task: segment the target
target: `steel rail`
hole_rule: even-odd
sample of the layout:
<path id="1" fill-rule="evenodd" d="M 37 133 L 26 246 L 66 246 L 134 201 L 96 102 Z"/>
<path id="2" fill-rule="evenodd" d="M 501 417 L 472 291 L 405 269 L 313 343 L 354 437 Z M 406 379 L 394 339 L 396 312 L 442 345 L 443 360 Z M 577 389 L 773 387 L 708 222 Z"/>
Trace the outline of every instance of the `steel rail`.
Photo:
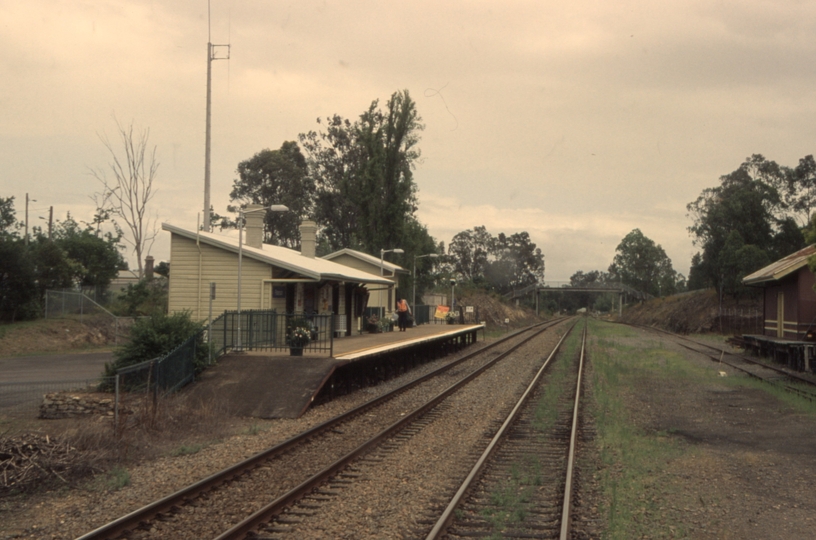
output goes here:
<path id="1" fill-rule="evenodd" d="M 127 531 L 131 530 L 163 513 L 194 499 L 210 490 L 230 481 L 270 459 L 285 452 L 303 442 L 348 421 L 412 388 L 461 364 L 524 333 L 539 328 L 543 331 L 568 319 L 564 317 L 530 326 L 507 335 L 493 343 L 460 358 L 381 396 L 372 399 L 344 413 L 315 426 L 297 435 L 214 474 L 142 507 L 81 536 L 76 540 L 95 540 L 117 538 Z"/>
<path id="2" fill-rule="evenodd" d="M 291 490 L 270 503 L 220 535 L 214 540 L 235 540 L 244 538 L 258 527 L 280 513 L 287 507 L 293 504 L 348 465 L 353 460 L 363 455 L 382 441 L 387 439 L 412 423 L 434 408 L 452 394 L 547 329 L 547 326 L 529 336 L 446 389 L 432 399 L 408 414 L 335 462 Z"/>
<path id="3" fill-rule="evenodd" d="M 696 341 L 681 335 L 670 332 L 659 328 L 637 325 L 631 325 L 631 326 L 668 335 L 678 341 L 677 344 L 695 353 L 703 355 L 715 362 L 722 363 L 751 377 L 763 382 L 780 387 L 786 391 L 812 401 L 816 400 L 816 395 L 798 388 L 793 387 L 786 384 L 774 381 L 723 359 L 725 355 L 733 356 L 749 364 L 770 370 L 789 378 L 812 386 L 816 386 L 814 382 L 765 363 L 750 359 L 744 356 L 731 353 L 714 346 Z M 714 350 L 722 354 L 720 357 L 712 356 L 708 353 L 695 349 L 688 345 L 679 342 L 681 340 L 688 341 L 696 345 Z"/>
<path id="4" fill-rule="evenodd" d="M 645 328 L 667 334 L 686 341 L 708 348 L 712 349 L 720 353 L 735 356 L 748 363 L 763 367 L 795 380 L 811 386 L 816 386 L 816 382 L 781 368 L 773 366 L 761 361 L 750 358 L 740 354 L 735 354 L 718 347 L 691 339 L 685 336 L 654 327 L 644 327 Z"/>
<path id="5" fill-rule="evenodd" d="M 571 332 L 575 325 L 573 325 L 557 343 L 505 420 L 458 489 L 430 532 L 426 535 L 426 540 L 436 540 L 442 537 L 455 515 L 455 511 L 472 485 L 476 481 L 484 466 L 497 447 L 499 442 L 508 430 L 537 386 L 540 379 L 566 338 Z"/>
<path id="6" fill-rule="evenodd" d="M 572 484 L 577 438 L 583 368 L 586 346 L 587 330 L 587 326 L 585 322 L 582 340 L 575 394 L 573 414 L 568 457 L 562 512 L 561 523 L 560 540 L 568 540 L 569 538 L 571 524 L 570 517 L 572 506 Z"/>

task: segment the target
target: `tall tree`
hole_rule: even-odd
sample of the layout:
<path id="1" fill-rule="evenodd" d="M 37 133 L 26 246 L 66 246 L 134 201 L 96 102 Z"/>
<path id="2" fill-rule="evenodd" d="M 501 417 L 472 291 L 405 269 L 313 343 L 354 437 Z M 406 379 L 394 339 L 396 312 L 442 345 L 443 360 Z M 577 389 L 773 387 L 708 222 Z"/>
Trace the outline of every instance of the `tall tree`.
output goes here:
<path id="1" fill-rule="evenodd" d="M 677 275 L 673 269 L 669 258 L 662 247 L 647 237 L 638 229 L 634 229 L 622 239 L 616 249 L 616 254 L 609 268 L 609 273 L 624 284 L 646 293 L 656 296 L 672 294 L 676 291 Z"/>
<path id="2" fill-rule="evenodd" d="M 528 232 L 515 233 L 508 236 L 503 233 L 494 238 L 483 225 L 456 234 L 448 247 L 448 256 L 452 274 L 460 276 L 463 280 L 503 293 L 542 281 L 545 267 L 543 254 L 530 239 Z"/>
<path id="3" fill-rule="evenodd" d="M 816 161 L 812 155 L 808 155 L 799 160 L 799 164 L 793 170 L 788 170 L 787 179 L 786 199 L 792 210 L 796 213 L 798 220 L 802 227 L 808 226 L 811 221 L 814 208 L 816 208 Z"/>
<path id="4" fill-rule="evenodd" d="M 230 197 L 232 201 L 236 201 L 243 205 L 254 203 L 267 207 L 274 204 L 283 204 L 289 208 L 291 212 L 267 212 L 264 220 L 265 242 L 297 249 L 300 243 L 299 227 L 300 217 L 306 217 L 312 211 L 315 188 L 313 179 L 309 177 L 306 160 L 297 143 L 292 141 L 285 141 L 279 150 L 265 149 L 239 164 L 237 170 L 239 178 L 234 181 Z M 230 207 L 231 212 L 237 211 L 235 207 Z"/>
<path id="5" fill-rule="evenodd" d="M 13 322 L 18 319 L 34 318 L 38 312 L 38 305 L 36 301 L 36 283 L 30 257 L 23 240 L 17 233 L 18 228 L 13 203 L 14 197 L 0 198 L 0 320 L 8 320 Z"/>
<path id="6" fill-rule="evenodd" d="M 63 250 L 67 258 L 79 264 L 81 269 L 76 277 L 80 285 L 105 289 L 117 275 L 120 269 L 126 269 L 127 265 L 119 250 L 120 236 L 107 233 L 99 237 L 95 230 L 95 224 L 90 224 L 83 228 L 69 215 L 65 221 L 59 222 L 54 226 L 53 240 L 56 245 Z"/>
<path id="7" fill-rule="evenodd" d="M 469 229 L 456 234 L 452 239 L 448 247 L 448 254 L 451 259 L 454 273 L 460 276 L 463 280 L 475 283 L 484 282 L 484 275 L 495 240 L 487 230 L 485 226 L 479 226 Z"/>
<path id="8" fill-rule="evenodd" d="M 312 132 L 300 135 L 300 142 L 307 154 L 311 174 L 316 186 L 314 217 L 321 229 L 320 233 L 332 250 L 350 246 L 372 253 L 378 253 L 380 249 L 393 249 L 406 241 L 407 227 L 417 210 L 416 187 L 413 181 L 413 169 L 420 155 L 418 147 L 419 133 L 424 127 L 408 90 L 393 93 L 383 112 L 380 108 L 378 100 L 373 101 L 368 109 L 353 123 L 336 115 L 326 119 L 326 132 Z"/>
<path id="9" fill-rule="evenodd" d="M 0 196 L 0 235 L 15 235 L 16 233 L 15 228 L 16 220 L 14 208 L 14 196 L 5 198 Z"/>
<path id="10" fill-rule="evenodd" d="M 111 206 L 105 209 L 123 221 L 126 232 L 124 240 L 131 245 L 137 260 L 139 276 L 143 275 L 144 256 L 148 255 L 158 232 L 155 216 L 149 214 L 148 206 L 156 192 L 154 185 L 159 165 L 156 156 L 156 146 L 149 148 L 149 128 L 135 134 L 132 122 L 128 127 L 124 127 L 116 121 L 121 150 L 117 150 L 107 137 L 100 135 L 100 139 L 110 155 L 111 161 L 106 168 L 91 169 L 91 173 L 103 184 L 103 191 L 98 198 Z M 109 179 L 107 173 L 111 173 L 113 177 Z"/>
<path id="11" fill-rule="evenodd" d="M 744 277 L 729 275 L 736 267 L 732 262 L 734 245 L 754 246 L 748 250 L 755 255 L 757 251 L 765 253 L 768 258 L 780 258 L 803 247 L 804 241 L 798 226 L 790 215 L 790 204 L 786 203 L 779 191 L 791 177 L 789 171 L 760 155 L 752 155 L 736 170 L 720 178 L 720 185 L 712 188 L 706 188 L 696 200 L 686 206 L 694 222 L 689 231 L 694 237 L 694 243 L 702 249 L 701 256 L 694 268 L 691 284 L 708 283 L 715 286 L 722 295 L 727 290 L 734 290 L 729 284 Z M 746 265 L 752 260 L 756 265 L 763 257 L 751 256 L 742 260 Z M 742 268 L 742 272 L 749 273 L 758 268 Z M 733 238 L 726 250 L 729 237 Z"/>
<path id="12" fill-rule="evenodd" d="M 500 232 L 492 244 L 492 260 L 488 262 L 485 272 L 486 281 L 496 290 L 504 293 L 543 281 L 545 267 L 543 254 L 530 239 L 529 235 L 526 231 L 508 236 Z"/>

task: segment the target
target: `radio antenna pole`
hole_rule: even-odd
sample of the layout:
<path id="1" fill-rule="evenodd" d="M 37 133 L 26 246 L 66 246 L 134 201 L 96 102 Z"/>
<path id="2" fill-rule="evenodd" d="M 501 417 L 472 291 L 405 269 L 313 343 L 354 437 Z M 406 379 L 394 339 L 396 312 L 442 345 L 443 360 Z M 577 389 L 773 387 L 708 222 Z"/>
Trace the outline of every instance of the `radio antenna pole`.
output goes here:
<path id="1" fill-rule="evenodd" d="M 230 45 L 214 45 L 211 41 L 210 0 L 208 0 L 208 32 L 207 55 L 207 79 L 206 102 L 205 155 L 204 192 L 204 203 L 203 224 L 202 229 L 208 232 L 212 231 L 210 222 L 211 210 L 210 194 L 211 188 L 210 170 L 211 154 L 211 111 L 212 85 L 211 81 L 212 75 L 212 60 L 229 60 L 230 56 Z M 220 51 L 223 55 L 219 56 Z"/>

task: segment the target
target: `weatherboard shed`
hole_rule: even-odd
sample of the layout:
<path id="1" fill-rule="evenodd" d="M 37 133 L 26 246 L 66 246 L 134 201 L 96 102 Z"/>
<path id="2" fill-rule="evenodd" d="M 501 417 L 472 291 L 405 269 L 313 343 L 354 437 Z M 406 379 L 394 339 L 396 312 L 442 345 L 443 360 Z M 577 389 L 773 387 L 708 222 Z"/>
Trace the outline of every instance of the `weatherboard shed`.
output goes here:
<path id="1" fill-rule="evenodd" d="M 811 245 L 779 260 L 743 278 L 743 285 L 763 287 L 764 321 L 763 335 L 787 340 L 802 341 L 811 341 L 816 339 L 816 293 L 813 289 L 816 279 L 808 267 L 808 259 L 816 253 L 816 245 Z"/>

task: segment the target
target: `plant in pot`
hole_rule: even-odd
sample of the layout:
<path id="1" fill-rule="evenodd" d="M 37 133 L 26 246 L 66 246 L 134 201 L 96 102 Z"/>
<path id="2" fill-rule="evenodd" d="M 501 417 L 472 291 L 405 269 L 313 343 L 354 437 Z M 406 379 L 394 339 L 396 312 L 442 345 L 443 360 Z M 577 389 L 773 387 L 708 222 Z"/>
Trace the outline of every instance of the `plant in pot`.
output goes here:
<path id="1" fill-rule="evenodd" d="M 370 316 L 367 320 L 367 324 L 366 326 L 369 333 L 378 333 L 382 331 L 381 325 L 380 324 L 380 320 L 379 316 L 375 314 Z"/>
<path id="2" fill-rule="evenodd" d="M 308 328 L 301 326 L 296 326 L 291 329 L 289 336 L 290 356 L 302 356 L 304 347 L 308 345 L 310 341 L 310 331 Z"/>

